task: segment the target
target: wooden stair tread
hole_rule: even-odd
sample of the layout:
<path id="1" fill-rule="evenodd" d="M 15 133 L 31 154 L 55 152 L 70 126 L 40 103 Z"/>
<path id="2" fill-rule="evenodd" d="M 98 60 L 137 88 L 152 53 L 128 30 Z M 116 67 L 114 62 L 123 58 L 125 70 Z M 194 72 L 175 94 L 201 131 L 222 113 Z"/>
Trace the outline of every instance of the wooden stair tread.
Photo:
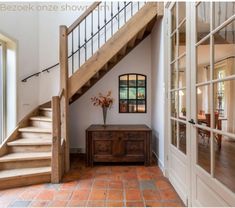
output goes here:
<path id="1" fill-rule="evenodd" d="M 24 146 L 31 145 L 51 145 L 52 143 L 52 139 L 50 138 L 21 138 L 14 141 L 10 142 L 7 143 L 8 146 L 21 146 L 26 145 Z"/>
<path id="2" fill-rule="evenodd" d="M 52 108 L 40 108 L 40 110 L 47 111 L 52 111 Z"/>
<path id="3" fill-rule="evenodd" d="M 45 121 L 52 122 L 52 118 L 45 116 L 33 116 L 35 117 L 31 117 L 30 120 L 37 121 Z"/>
<path id="4" fill-rule="evenodd" d="M 0 172 L 0 180 L 4 180 L 14 178 L 19 178 L 27 176 L 37 176 L 47 174 L 51 174 L 51 167 L 38 167 L 34 168 L 24 168 L 20 169 L 2 170 Z"/>
<path id="5" fill-rule="evenodd" d="M 52 133 L 52 129 L 50 128 L 43 128 L 30 126 L 28 127 L 20 128 L 19 131 L 22 132 L 29 132 L 44 133 Z"/>
<path id="6" fill-rule="evenodd" d="M 11 153 L 4 155 L 1 157 L 0 158 L 0 162 L 18 161 L 32 160 L 49 159 L 51 158 L 52 153 L 50 152 L 26 152 L 28 153 L 22 152 L 24 153 L 18 152 L 20 153 Z"/>

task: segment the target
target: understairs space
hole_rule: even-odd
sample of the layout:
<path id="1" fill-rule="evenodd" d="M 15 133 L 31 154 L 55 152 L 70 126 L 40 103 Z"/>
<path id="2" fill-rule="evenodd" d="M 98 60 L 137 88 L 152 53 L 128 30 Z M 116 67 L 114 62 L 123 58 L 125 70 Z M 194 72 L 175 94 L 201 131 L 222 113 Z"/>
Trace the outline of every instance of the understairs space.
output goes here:
<path id="1" fill-rule="evenodd" d="M 78 207 L 96 206 L 119 207 L 127 206 L 130 207 L 140 207 L 175 206 L 182 207 L 184 205 L 168 180 L 163 175 L 160 169 L 153 162 L 151 166 L 146 167 L 141 164 L 115 165 L 108 165 L 102 164 L 94 166 L 93 168 L 85 166 L 85 159 L 81 156 L 73 155 L 71 158 L 71 170 L 64 176 L 63 181 L 59 184 L 46 183 L 37 185 L 33 185 L 26 187 L 10 189 L 0 191 L 0 207 L 57 207 L 61 206 Z"/>

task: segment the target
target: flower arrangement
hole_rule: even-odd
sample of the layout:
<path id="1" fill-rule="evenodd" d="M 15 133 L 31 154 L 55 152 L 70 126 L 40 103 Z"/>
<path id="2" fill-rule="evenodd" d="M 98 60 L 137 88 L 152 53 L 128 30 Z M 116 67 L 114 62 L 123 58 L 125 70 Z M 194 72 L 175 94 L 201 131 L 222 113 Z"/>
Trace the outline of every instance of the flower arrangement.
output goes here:
<path id="1" fill-rule="evenodd" d="M 91 100 L 94 106 L 101 106 L 103 108 L 111 108 L 112 105 L 114 100 L 111 96 L 111 91 L 108 91 L 107 95 L 105 96 L 101 93 L 100 92 L 97 98 L 96 96 L 91 98 Z"/>

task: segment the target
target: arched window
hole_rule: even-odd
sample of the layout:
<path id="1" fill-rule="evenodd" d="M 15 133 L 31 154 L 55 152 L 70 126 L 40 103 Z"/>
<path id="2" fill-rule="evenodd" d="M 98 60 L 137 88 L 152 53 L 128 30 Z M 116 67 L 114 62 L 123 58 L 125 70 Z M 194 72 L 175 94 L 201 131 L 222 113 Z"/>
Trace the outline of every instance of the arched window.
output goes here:
<path id="1" fill-rule="evenodd" d="M 131 73 L 133 74 L 124 74 L 119 76 L 119 112 L 122 113 L 146 113 L 147 109 L 146 108 L 146 88 L 147 86 L 146 75 L 139 74 L 135 74 Z"/>

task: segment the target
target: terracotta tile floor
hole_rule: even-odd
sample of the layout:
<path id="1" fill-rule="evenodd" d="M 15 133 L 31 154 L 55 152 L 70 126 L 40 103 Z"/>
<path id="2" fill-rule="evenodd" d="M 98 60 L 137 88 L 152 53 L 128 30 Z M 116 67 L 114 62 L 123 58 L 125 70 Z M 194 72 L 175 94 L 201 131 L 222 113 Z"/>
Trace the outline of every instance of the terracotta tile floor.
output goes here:
<path id="1" fill-rule="evenodd" d="M 82 157 L 78 157 L 72 156 L 72 163 L 70 172 L 66 174 L 61 184 L 42 184 L 19 188 L 4 190 L 0 191 L 0 207 L 73 207 L 82 207 L 86 206 L 93 207 L 99 207 L 103 206 L 110 207 L 122 207 L 126 206 L 131 207 L 145 207 L 184 206 L 184 205 L 168 180 L 162 175 L 162 173 L 158 167 L 154 165 L 147 167 L 140 165 L 101 165 L 91 168 L 85 167 L 84 159 L 78 159 Z"/>

